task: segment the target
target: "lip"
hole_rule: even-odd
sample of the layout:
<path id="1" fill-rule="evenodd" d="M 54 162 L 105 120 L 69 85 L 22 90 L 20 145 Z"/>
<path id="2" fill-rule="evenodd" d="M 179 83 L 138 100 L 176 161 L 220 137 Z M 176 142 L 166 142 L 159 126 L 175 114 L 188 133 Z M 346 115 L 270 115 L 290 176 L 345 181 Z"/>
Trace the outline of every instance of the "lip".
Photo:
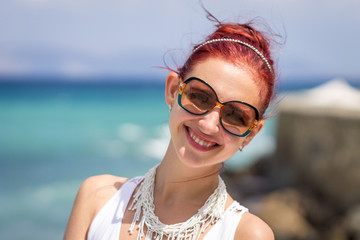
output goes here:
<path id="1" fill-rule="evenodd" d="M 215 145 L 210 147 L 208 147 L 200 145 L 197 143 L 195 141 L 190 135 L 189 131 L 190 127 L 186 126 L 185 125 L 185 130 L 187 138 L 191 146 L 192 146 L 196 149 L 202 151 L 209 151 L 214 149 L 218 147 L 219 145 L 219 143 L 213 139 L 211 139 L 200 134 L 192 128 L 191 129 L 192 133 L 193 131 L 197 137 L 205 141 L 211 142 L 215 143 Z"/>

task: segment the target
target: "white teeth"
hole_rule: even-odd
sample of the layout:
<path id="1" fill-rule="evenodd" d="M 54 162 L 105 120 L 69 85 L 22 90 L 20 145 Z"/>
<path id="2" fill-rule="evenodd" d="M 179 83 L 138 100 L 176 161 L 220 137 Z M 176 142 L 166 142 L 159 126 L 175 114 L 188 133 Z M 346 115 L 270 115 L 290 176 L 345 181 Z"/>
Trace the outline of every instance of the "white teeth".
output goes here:
<path id="1" fill-rule="evenodd" d="M 191 129 L 189 129 L 189 134 L 194 141 L 198 144 L 205 147 L 210 147 L 215 145 L 215 143 L 205 141 L 198 138 L 194 133 L 194 132 L 191 131 Z"/>

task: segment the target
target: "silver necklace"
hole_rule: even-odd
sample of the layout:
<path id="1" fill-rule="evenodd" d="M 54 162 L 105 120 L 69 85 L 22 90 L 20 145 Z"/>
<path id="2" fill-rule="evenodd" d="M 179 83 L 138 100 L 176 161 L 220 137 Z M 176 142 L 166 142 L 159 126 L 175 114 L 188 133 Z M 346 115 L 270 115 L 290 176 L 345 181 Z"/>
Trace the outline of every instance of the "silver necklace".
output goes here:
<path id="1" fill-rule="evenodd" d="M 131 225 L 129 229 L 129 233 L 132 234 L 136 224 L 138 224 L 138 234 L 136 240 L 141 240 L 144 236 L 146 240 L 152 240 L 150 239 L 161 240 L 165 239 L 172 240 L 194 240 L 199 239 L 201 233 L 203 233 L 210 224 L 215 224 L 223 216 L 225 209 L 225 205 L 227 197 L 226 187 L 224 182 L 219 175 L 219 182 L 218 186 L 213 193 L 209 197 L 203 206 L 199 209 L 197 213 L 184 222 L 171 225 L 167 225 L 161 222 L 154 212 L 155 208 L 153 201 L 153 195 L 156 170 L 157 166 L 155 166 L 146 174 L 137 192 L 133 195 L 133 200 L 129 208 L 130 211 L 135 211 L 134 217 Z M 146 228 L 146 235 L 145 232 L 145 226 Z"/>

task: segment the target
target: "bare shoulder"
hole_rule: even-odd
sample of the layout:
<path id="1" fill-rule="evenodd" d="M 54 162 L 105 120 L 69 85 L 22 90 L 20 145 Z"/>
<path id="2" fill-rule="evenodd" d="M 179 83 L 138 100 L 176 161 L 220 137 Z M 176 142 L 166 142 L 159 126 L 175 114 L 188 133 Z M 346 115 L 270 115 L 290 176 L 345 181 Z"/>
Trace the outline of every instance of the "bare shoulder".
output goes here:
<path id="1" fill-rule="evenodd" d="M 250 213 L 245 213 L 242 217 L 241 221 L 239 223 L 234 239 L 242 239 L 247 240 L 245 239 L 258 240 L 274 240 L 274 236 L 273 232 L 269 226 L 262 220 L 258 217 Z"/>
<path id="2" fill-rule="evenodd" d="M 87 195 L 96 199 L 102 198 L 106 198 L 111 197 L 114 193 L 118 191 L 119 189 L 128 179 L 126 178 L 110 175 L 99 175 L 97 176 L 93 176 L 86 179 L 81 185 L 79 189 L 79 194 Z"/>
<path id="3" fill-rule="evenodd" d="M 111 175 L 100 175 L 87 178 L 81 185 L 76 196 L 66 229 L 64 239 L 86 239 L 87 232 L 90 226 L 93 219 L 100 210 L 105 204 L 119 189 L 128 179 Z"/>
<path id="4" fill-rule="evenodd" d="M 88 205 L 88 210 L 92 210 L 94 216 L 102 207 L 119 189 L 123 184 L 128 179 L 111 175 L 99 175 L 97 176 L 93 176 L 86 179 L 81 185 L 78 192 L 75 202 L 75 204 L 77 200 L 84 204 Z"/>

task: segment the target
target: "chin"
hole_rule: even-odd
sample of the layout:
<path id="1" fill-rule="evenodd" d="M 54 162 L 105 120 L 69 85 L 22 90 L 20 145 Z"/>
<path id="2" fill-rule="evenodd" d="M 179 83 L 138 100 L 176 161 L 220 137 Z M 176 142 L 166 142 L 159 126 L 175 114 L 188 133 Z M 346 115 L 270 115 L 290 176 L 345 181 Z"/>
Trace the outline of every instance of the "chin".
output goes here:
<path id="1" fill-rule="evenodd" d="M 222 162 L 211 157 L 207 156 L 200 156 L 192 151 L 186 151 L 184 148 L 183 150 L 185 151 L 180 151 L 179 158 L 182 163 L 183 164 L 190 168 L 198 169 L 203 168 L 215 168 L 220 166 Z"/>

